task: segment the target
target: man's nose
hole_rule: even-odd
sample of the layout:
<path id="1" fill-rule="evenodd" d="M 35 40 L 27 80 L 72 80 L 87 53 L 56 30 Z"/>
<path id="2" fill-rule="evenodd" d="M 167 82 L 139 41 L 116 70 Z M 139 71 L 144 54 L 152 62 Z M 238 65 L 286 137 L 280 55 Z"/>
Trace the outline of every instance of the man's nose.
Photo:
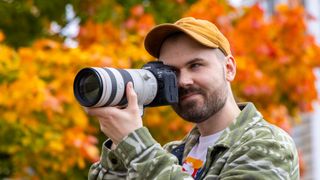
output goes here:
<path id="1" fill-rule="evenodd" d="M 185 87 L 189 86 L 193 84 L 193 80 L 190 74 L 184 72 L 180 72 L 179 76 L 178 77 L 178 83 L 179 87 Z"/>

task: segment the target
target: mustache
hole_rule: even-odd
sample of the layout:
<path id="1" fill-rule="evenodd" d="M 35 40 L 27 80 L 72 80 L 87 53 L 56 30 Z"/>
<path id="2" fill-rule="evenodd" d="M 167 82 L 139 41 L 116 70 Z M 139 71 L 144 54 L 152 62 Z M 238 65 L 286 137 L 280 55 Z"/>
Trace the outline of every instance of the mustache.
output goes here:
<path id="1" fill-rule="evenodd" d="M 201 88 L 197 87 L 190 87 L 186 88 L 184 87 L 180 87 L 179 90 L 179 98 L 180 98 L 191 93 L 195 93 L 202 94 L 204 95 L 205 93 Z"/>

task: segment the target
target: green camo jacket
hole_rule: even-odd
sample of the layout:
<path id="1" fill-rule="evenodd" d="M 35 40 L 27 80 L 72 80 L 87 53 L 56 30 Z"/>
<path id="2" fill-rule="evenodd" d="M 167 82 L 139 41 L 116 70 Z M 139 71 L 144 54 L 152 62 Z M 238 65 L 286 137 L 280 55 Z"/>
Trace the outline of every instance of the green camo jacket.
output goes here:
<path id="1" fill-rule="evenodd" d="M 252 103 L 238 105 L 242 110 L 240 114 L 233 123 L 226 128 L 216 143 L 209 147 L 205 164 L 201 171 L 203 173 L 197 175 L 196 179 L 288 179 L 292 180 L 299 179 L 299 168 L 297 151 L 293 141 L 288 134 L 279 128 L 270 124 L 263 119 Z M 162 147 L 154 140 L 147 129 L 143 127 L 130 134 L 113 150 L 109 149 L 112 143 L 110 140 L 105 142 L 102 149 L 102 153 L 100 161 L 92 165 L 90 169 L 88 179 L 148 179 L 158 179 L 162 180 L 177 179 L 194 179 L 182 169 L 181 163 L 193 147 L 197 142 L 200 134 L 196 127 L 181 141 L 172 142 Z"/>

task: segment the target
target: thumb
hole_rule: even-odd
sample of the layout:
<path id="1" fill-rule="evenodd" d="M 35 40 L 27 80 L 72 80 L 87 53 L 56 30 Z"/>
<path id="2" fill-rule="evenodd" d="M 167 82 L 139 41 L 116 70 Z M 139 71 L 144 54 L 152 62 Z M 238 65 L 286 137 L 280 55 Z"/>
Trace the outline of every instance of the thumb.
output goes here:
<path id="1" fill-rule="evenodd" d="M 126 87 L 126 94 L 128 102 L 128 108 L 138 108 L 138 102 L 137 95 L 134 90 L 132 82 L 128 82 L 127 86 Z"/>

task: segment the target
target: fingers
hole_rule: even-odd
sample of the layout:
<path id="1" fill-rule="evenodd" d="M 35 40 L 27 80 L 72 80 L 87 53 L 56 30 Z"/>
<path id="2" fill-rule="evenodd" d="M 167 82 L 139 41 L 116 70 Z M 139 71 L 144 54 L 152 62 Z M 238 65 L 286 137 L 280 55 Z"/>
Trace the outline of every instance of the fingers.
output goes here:
<path id="1" fill-rule="evenodd" d="M 89 107 L 84 107 L 84 109 L 88 115 L 93 116 L 100 116 L 102 117 L 106 115 L 107 114 L 111 115 L 115 113 L 120 113 L 119 110 L 122 109 L 123 109 L 123 107 L 119 107 L 115 106 L 115 107 L 108 106 L 108 107 L 93 107 L 87 108 Z M 132 82 L 129 82 L 126 87 L 126 94 L 128 102 L 128 106 L 124 109 L 130 109 L 130 110 L 134 109 L 138 109 L 138 101 L 137 96 L 134 90 Z"/>
<path id="2" fill-rule="evenodd" d="M 129 109 L 133 108 L 137 108 L 138 104 L 137 95 L 134 90 L 132 82 L 129 82 L 127 85 L 126 94 L 128 102 L 128 107 Z"/>
<path id="3" fill-rule="evenodd" d="M 107 115 L 112 115 L 115 110 L 116 112 L 117 108 L 113 107 L 107 107 L 91 108 L 87 108 L 86 106 L 85 111 L 86 111 L 88 115 L 92 116 L 103 117 Z"/>
<path id="4" fill-rule="evenodd" d="M 94 108 L 84 107 L 85 112 L 89 115 L 92 116 L 96 116 L 103 113 L 101 112 L 104 111 L 100 108 Z"/>

